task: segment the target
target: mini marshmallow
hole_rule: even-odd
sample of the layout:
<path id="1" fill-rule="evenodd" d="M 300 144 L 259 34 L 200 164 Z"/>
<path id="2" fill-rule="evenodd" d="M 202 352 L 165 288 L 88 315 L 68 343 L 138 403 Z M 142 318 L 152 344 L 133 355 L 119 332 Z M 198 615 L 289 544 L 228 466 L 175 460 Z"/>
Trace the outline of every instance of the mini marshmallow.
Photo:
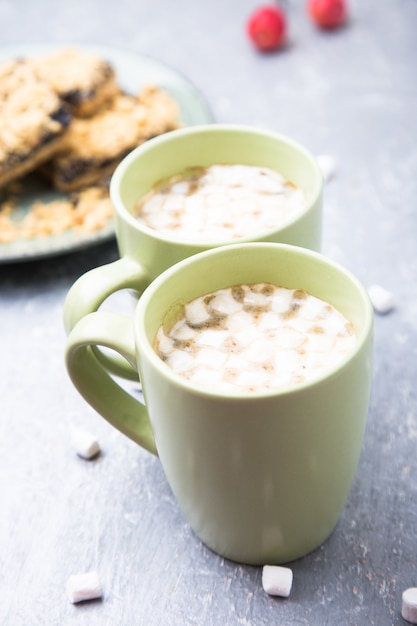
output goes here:
<path id="1" fill-rule="evenodd" d="M 93 571 L 85 573 L 73 575 L 68 578 L 66 589 L 70 602 L 74 604 L 83 601 L 101 598 L 102 594 L 101 586 L 97 572 Z"/>
<path id="2" fill-rule="evenodd" d="M 326 182 L 332 178 L 334 174 L 335 170 L 335 160 L 332 156 L 328 155 L 317 155 L 316 159 L 321 170 L 323 175 L 323 177 Z"/>
<path id="3" fill-rule="evenodd" d="M 409 588 L 403 592 L 402 597 L 402 609 L 401 614 L 404 620 L 405 620 L 412 624 L 417 624 L 417 588 Z"/>
<path id="4" fill-rule="evenodd" d="M 275 596 L 288 597 L 291 591 L 293 579 L 293 571 L 289 568 L 280 566 L 264 565 L 262 573 L 262 585 L 264 590 L 267 594 Z"/>
<path id="5" fill-rule="evenodd" d="M 374 308 L 377 312 L 382 313 L 386 313 L 390 311 L 394 306 L 394 298 L 393 294 L 384 288 L 378 285 L 373 285 L 368 288 L 368 293 Z"/>
<path id="6" fill-rule="evenodd" d="M 75 449 L 78 455 L 85 459 L 89 460 L 98 455 L 100 451 L 100 447 L 97 440 L 93 435 L 86 431 L 82 429 L 74 429 L 72 432 L 72 441 Z"/>

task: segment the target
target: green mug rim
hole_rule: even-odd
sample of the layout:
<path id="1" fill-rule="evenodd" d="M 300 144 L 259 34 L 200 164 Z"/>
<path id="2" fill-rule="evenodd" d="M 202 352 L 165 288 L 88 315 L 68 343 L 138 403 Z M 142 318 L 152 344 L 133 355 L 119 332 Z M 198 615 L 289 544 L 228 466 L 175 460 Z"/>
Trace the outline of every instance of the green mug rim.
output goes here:
<path id="1" fill-rule="evenodd" d="M 243 133 L 254 136 L 277 140 L 290 146 L 303 155 L 310 164 L 315 174 L 315 183 L 311 198 L 304 208 L 294 216 L 275 228 L 259 231 L 256 235 L 256 239 L 261 239 L 289 228 L 312 210 L 319 200 L 324 187 L 324 180 L 322 172 L 316 159 L 312 153 L 300 143 L 285 135 L 275 131 L 261 129 L 248 125 L 216 123 L 191 126 L 173 130 L 150 139 L 133 149 L 119 164 L 114 171 L 110 181 L 110 195 L 113 206 L 117 214 L 134 229 L 154 239 L 174 245 L 194 247 L 198 245 L 204 248 L 241 243 L 248 243 L 253 240 L 253 236 L 216 240 L 185 239 L 162 234 L 148 227 L 137 220 L 127 208 L 121 196 L 121 184 L 128 169 L 143 155 L 158 148 L 159 145 L 174 142 L 179 138 L 190 135 L 197 135 L 229 132 L 238 134 Z"/>
<path id="2" fill-rule="evenodd" d="M 136 306 L 134 314 L 134 328 L 138 351 L 139 359 L 145 358 L 157 370 L 158 374 L 168 379 L 173 384 L 198 396 L 251 400 L 255 401 L 260 398 L 283 396 L 288 396 L 319 385 L 325 381 L 329 381 L 349 366 L 363 349 L 372 333 L 374 317 L 372 304 L 366 289 L 360 280 L 348 269 L 339 263 L 316 251 L 288 244 L 269 242 L 238 243 L 233 246 L 215 248 L 200 252 L 177 263 L 166 270 L 156 278 L 144 291 Z M 179 375 L 174 373 L 169 366 L 164 363 L 157 354 L 148 338 L 146 327 L 147 308 L 155 293 L 176 274 L 185 270 L 189 266 L 214 256 L 225 255 L 236 255 L 242 250 L 249 253 L 254 249 L 278 249 L 309 258 L 313 258 L 339 272 L 353 284 L 360 298 L 364 312 L 362 329 L 355 345 L 342 361 L 330 367 L 313 379 L 305 382 L 277 389 L 263 390 L 255 392 L 229 391 L 198 387 L 190 383 Z"/>

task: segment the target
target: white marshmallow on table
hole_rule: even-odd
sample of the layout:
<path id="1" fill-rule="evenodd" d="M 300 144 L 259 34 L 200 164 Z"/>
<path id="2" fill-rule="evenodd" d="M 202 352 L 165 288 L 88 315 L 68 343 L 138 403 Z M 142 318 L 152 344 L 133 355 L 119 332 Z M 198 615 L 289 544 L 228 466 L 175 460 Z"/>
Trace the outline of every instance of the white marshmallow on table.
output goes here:
<path id="1" fill-rule="evenodd" d="M 381 286 L 376 284 L 372 285 L 368 288 L 368 294 L 375 310 L 380 313 L 386 313 L 390 311 L 394 306 L 394 298 L 393 294 Z"/>
<path id="2" fill-rule="evenodd" d="M 324 180 L 326 181 L 330 180 L 333 176 L 335 171 L 335 164 L 336 166 L 335 160 L 332 156 L 328 155 L 316 155 L 316 159 L 321 170 L 323 175 Z"/>
<path id="3" fill-rule="evenodd" d="M 71 436 L 74 447 L 78 455 L 85 459 L 91 459 L 99 454 L 100 450 L 99 444 L 97 440 L 92 434 L 85 430 L 77 428 L 72 430 Z"/>
<path id="4" fill-rule="evenodd" d="M 286 567 L 269 565 L 264 565 L 262 573 L 262 584 L 264 591 L 270 595 L 276 596 L 287 597 L 290 595 L 293 579 L 293 573 L 291 569 Z"/>
<path id="5" fill-rule="evenodd" d="M 409 588 L 403 592 L 402 597 L 402 607 L 401 614 L 404 620 L 405 620 L 412 624 L 417 624 L 417 588 Z"/>
<path id="6" fill-rule="evenodd" d="M 67 592 L 69 599 L 73 604 L 84 601 L 101 598 L 102 592 L 100 581 L 97 572 L 93 571 L 85 573 L 70 576 L 67 582 Z"/>

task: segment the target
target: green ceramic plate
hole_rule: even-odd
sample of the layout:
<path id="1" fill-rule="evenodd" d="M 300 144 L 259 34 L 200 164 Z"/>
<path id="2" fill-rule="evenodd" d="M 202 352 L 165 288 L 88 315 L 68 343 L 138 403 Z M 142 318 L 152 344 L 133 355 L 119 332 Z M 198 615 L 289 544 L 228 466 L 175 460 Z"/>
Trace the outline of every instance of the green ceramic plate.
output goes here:
<path id="1" fill-rule="evenodd" d="M 87 45 L 78 43 L 73 45 L 79 49 L 96 53 L 111 62 L 115 69 L 119 83 L 123 89 L 136 94 L 145 84 L 155 84 L 165 89 L 179 104 L 181 121 L 186 125 L 204 124 L 212 122 L 212 114 L 204 98 L 188 80 L 175 70 L 152 58 L 127 50 L 115 48 L 104 45 Z M 79 234 L 70 230 L 58 235 L 52 235 L 46 238 L 19 239 L 11 243 L 0 243 L 0 263 L 8 263 L 26 261 L 74 251 L 103 242 L 114 237 L 114 227 L 111 219 L 105 228 L 92 234 Z M 48 187 L 45 182 L 35 175 L 30 175 L 25 178 L 15 211 L 18 218 L 27 213 L 35 201 L 47 202 L 57 198 L 64 198 L 65 194 L 55 192 Z M 0 62 L 9 59 L 38 55 L 63 47 L 57 44 L 51 45 L 40 44 L 7 46 L 0 48 Z"/>

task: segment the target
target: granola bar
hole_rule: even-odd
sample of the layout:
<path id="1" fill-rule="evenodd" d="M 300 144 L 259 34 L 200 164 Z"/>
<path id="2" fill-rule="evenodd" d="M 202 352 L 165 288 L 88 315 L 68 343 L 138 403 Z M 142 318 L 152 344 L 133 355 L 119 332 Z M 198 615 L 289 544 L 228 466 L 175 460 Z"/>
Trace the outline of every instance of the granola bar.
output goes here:
<path id="1" fill-rule="evenodd" d="M 95 113 L 102 105 L 119 91 L 113 67 L 104 59 L 94 54 L 67 47 L 52 53 L 31 59 L 31 64 L 37 75 L 44 81 L 49 83 L 56 92 L 69 106 L 74 115 L 80 117 L 87 117 Z"/>
<path id="2" fill-rule="evenodd" d="M 71 117 L 67 107 L 49 85 L 37 77 L 28 63 L 23 60 L 11 60 L 0 65 L 0 188 L 33 170 L 53 156 L 62 146 L 62 141 Z"/>
<path id="3" fill-rule="evenodd" d="M 120 94 L 91 118 L 81 119 L 74 118 L 66 136 L 65 147 L 42 169 L 43 173 L 51 179 L 54 187 L 62 191 L 70 191 L 94 184 L 105 175 L 111 174 L 123 157 L 135 147 L 152 137 L 179 127 L 177 105 L 165 92 L 158 88 L 149 86 L 138 96 Z"/>
<path id="4" fill-rule="evenodd" d="M 48 202 L 36 201 L 31 210 L 21 221 L 14 218 L 15 201 L 11 195 L 9 199 L 0 204 L 0 244 L 13 242 L 22 238 L 29 239 L 33 238 L 46 237 L 59 234 L 71 229 L 78 233 L 92 233 L 103 229 L 113 215 L 112 203 L 106 186 L 94 186 L 69 195 L 68 197 Z"/>

